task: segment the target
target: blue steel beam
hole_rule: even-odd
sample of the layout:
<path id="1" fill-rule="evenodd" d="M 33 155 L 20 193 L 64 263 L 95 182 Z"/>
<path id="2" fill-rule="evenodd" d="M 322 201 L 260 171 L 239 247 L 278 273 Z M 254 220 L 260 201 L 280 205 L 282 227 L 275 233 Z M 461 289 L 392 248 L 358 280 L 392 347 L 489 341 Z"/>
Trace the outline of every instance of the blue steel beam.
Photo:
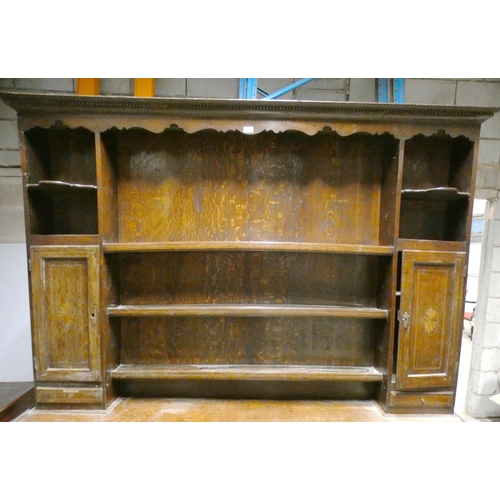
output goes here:
<path id="1" fill-rule="evenodd" d="M 273 99 L 274 99 L 292 90 L 309 82 L 313 80 L 313 78 L 304 78 L 302 79 L 297 81 L 273 93 L 267 95 L 262 98 L 266 100 Z"/>
<path id="2" fill-rule="evenodd" d="M 379 78 L 378 81 L 378 102 L 382 102 L 385 103 L 389 102 L 389 79 L 387 78 Z"/>
<path id="3" fill-rule="evenodd" d="M 389 79 L 387 78 L 378 78 L 378 101 L 386 103 L 388 102 L 397 103 L 404 103 L 404 79 L 400 78 Z"/>
<path id="4" fill-rule="evenodd" d="M 393 102 L 396 103 L 404 103 L 404 79 L 402 78 L 396 78 L 394 79 L 393 80 Z"/>
<path id="5" fill-rule="evenodd" d="M 239 99 L 255 99 L 257 94 L 257 78 L 241 78 L 240 80 Z"/>

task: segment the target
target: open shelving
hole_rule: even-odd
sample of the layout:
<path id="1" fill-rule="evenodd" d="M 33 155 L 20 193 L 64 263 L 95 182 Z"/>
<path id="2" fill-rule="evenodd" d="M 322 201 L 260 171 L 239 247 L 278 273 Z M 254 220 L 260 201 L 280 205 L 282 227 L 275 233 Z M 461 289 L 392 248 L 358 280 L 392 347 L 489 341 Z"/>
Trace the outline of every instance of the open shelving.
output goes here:
<path id="1" fill-rule="evenodd" d="M 194 133 L 172 128 L 156 133 L 140 129 L 103 131 L 100 144 L 110 198 L 107 224 L 109 235 L 102 244 L 117 295 L 106 311 L 121 342 L 120 367 L 111 374 L 117 380 L 148 376 L 171 379 L 179 369 L 187 378 L 219 373 L 219 378 L 240 376 L 246 380 L 315 379 L 380 382 L 381 374 L 374 369 L 377 348 L 389 319 L 390 305 L 379 283 L 380 276 L 389 279 L 394 245 L 394 213 L 392 208 L 396 195 L 398 141 L 388 133 L 380 136 L 362 133 L 342 137 L 331 131 L 319 131 L 311 135 L 291 130 L 278 133 L 269 130 L 250 136 L 237 131 L 200 130 Z M 291 367 L 301 363 L 317 367 L 306 371 Z M 348 339 L 353 348 L 339 348 Z M 273 373 L 266 368 L 271 362 L 275 367 Z"/>
<path id="2" fill-rule="evenodd" d="M 63 127 L 53 127 L 49 129 L 34 127 L 24 133 L 26 149 L 26 160 L 29 164 L 26 186 L 29 208 L 31 233 L 41 235 L 56 235 L 98 234 L 96 157 L 95 159 L 95 135 L 86 129 L 80 128 L 74 130 Z"/>
<path id="3" fill-rule="evenodd" d="M 428 137 L 419 134 L 405 142 L 405 157 L 403 167 L 403 184 L 401 194 L 401 216 L 399 237 L 403 239 L 448 241 L 453 242 L 461 241 L 465 242 L 467 237 L 466 230 L 471 203 L 471 186 L 474 142 L 463 136 L 453 138 L 441 132 Z"/>
<path id="4" fill-rule="evenodd" d="M 29 252 L 37 403 L 39 407 L 106 408 L 116 396 L 160 396 L 376 399 L 386 411 L 453 411 L 463 277 L 467 257 L 480 123 L 494 114 L 492 109 L 397 104 L 271 101 L 261 102 L 208 99 L 138 98 L 1 93 L 3 99 L 18 110 Z"/>
<path id="5" fill-rule="evenodd" d="M 221 132 L 205 130 L 190 134 L 180 129 L 169 129 L 157 134 L 136 129 L 119 132 L 113 130 L 101 134 L 104 155 L 109 161 L 115 202 L 111 208 L 116 215 L 113 239 L 106 241 L 108 250 L 129 244 L 138 249 L 140 243 L 169 245 L 173 242 L 206 242 L 210 245 L 274 245 L 281 243 L 284 248 L 308 249 L 340 245 L 370 249 L 391 246 L 394 240 L 389 235 L 393 221 L 384 195 L 397 174 L 396 154 L 398 142 L 388 134 L 377 136 L 359 133 L 344 138 L 333 132 L 319 132 L 311 136 L 297 131 L 277 133 L 270 131 L 248 136 L 237 131 Z M 168 217 L 157 217 L 166 212 Z"/>

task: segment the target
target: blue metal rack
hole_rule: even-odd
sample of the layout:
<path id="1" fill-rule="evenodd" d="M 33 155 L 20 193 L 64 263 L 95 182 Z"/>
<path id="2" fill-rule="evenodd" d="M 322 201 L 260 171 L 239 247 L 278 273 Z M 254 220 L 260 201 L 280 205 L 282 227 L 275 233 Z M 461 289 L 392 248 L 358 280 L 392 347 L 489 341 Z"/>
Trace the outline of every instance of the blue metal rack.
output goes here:
<path id="1" fill-rule="evenodd" d="M 240 80 L 239 99 L 255 99 L 257 94 L 257 78 L 241 78 Z"/>
<path id="2" fill-rule="evenodd" d="M 396 78 L 392 79 L 384 78 L 378 78 L 378 101 L 381 102 L 404 103 L 404 78 Z"/>
<path id="3" fill-rule="evenodd" d="M 297 81 L 281 89 L 270 94 L 257 87 L 257 78 L 241 78 L 240 80 L 239 99 L 255 99 L 257 96 L 257 92 L 263 96 L 263 99 L 269 100 L 274 99 L 299 87 L 313 80 L 313 78 L 304 78 Z"/>
<path id="4" fill-rule="evenodd" d="M 315 79 L 312 78 L 303 78 L 270 94 L 257 87 L 258 78 L 240 78 L 239 99 L 256 99 L 259 93 L 263 99 L 269 100 L 274 99 L 299 87 Z M 404 78 L 398 78 L 391 79 L 385 78 L 379 78 L 377 83 L 378 89 L 377 96 L 379 102 L 404 103 Z"/>

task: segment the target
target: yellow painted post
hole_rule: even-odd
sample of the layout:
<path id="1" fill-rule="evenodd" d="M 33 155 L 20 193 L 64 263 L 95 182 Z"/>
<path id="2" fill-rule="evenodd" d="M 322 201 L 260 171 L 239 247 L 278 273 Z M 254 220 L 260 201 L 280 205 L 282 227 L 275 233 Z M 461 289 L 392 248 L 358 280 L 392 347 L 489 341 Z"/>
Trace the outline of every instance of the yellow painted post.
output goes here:
<path id="1" fill-rule="evenodd" d="M 155 93 L 155 85 L 154 78 L 134 78 L 134 96 L 141 97 L 154 97 Z"/>
<path id="2" fill-rule="evenodd" d="M 77 84 L 76 93 L 80 95 L 100 95 L 100 78 L 77 78 Z"/>

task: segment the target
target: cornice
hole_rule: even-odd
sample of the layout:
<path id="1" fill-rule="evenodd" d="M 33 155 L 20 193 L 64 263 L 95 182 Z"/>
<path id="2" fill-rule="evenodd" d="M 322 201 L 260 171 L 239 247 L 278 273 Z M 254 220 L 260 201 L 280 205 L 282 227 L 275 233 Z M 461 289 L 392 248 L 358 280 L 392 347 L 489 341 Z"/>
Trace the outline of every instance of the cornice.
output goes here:
<path id="1" fill-rule="evenodd" d="M 445 118 L 470 119 L 480 122 L 492 117 L 500 108 L 468 106 L 375 103 L 319 101 L 252 100 L 230 99 L 166 98 L 157 97 L 147 98 L 125 96 L 82 96 L 71 94 L 29 93 L 12 91 L 10 92 L 0 92 L 0 98 L 20 114 L 38 113 L 43 112 L 49 114 L 66 110 L 73 112 L 109 112 L 135 114 L 186 112 L 205 116 L 214 114 L 218 117 L 227 113 L 249 115 L 281 115 L 285 113 L 293 113 L 290 119 L 304 115 L 336 117 L 349 115 L 352 120 L 358 117 L 365 119 L 384 120 L 388 118 L 406 117 L 430 119 L 441 119 Z"/>
<path id="2" fill-rule="evenodd" d="M 83 126 L 95 132 L 102 132 L 111 128 L 143 128 L 152 132 L 160 132 L 171 127 L 178 127 L 190 133 L 205 129 L 213 129 L 223 132 L 234 130 L 244 132 L 247 125 L 256 133 L 266 130 L 280 132 L 287 130 L 298 130 L 310 135 L 329 128 L 343 136 L 358 132 L 377 134 L 388 132 L 401 139 L 407 138 L 419 133 L 430 135 L 443 131 L 453 137 L 464 135 L 474 139 L 478 138 L 480 124 L 493 116 L 500 108 L 466 106 L 312 101 L 213 99 L 156 97 L 146 98 L 127 96 L 81 96 L 73 94 L 31 93 L 11 91 L 0 93 L 0 99 L 17 111 L 21 128 L 25 130 L 33 126 L 49 127 L 58 123 L 72 128 Z"/>

